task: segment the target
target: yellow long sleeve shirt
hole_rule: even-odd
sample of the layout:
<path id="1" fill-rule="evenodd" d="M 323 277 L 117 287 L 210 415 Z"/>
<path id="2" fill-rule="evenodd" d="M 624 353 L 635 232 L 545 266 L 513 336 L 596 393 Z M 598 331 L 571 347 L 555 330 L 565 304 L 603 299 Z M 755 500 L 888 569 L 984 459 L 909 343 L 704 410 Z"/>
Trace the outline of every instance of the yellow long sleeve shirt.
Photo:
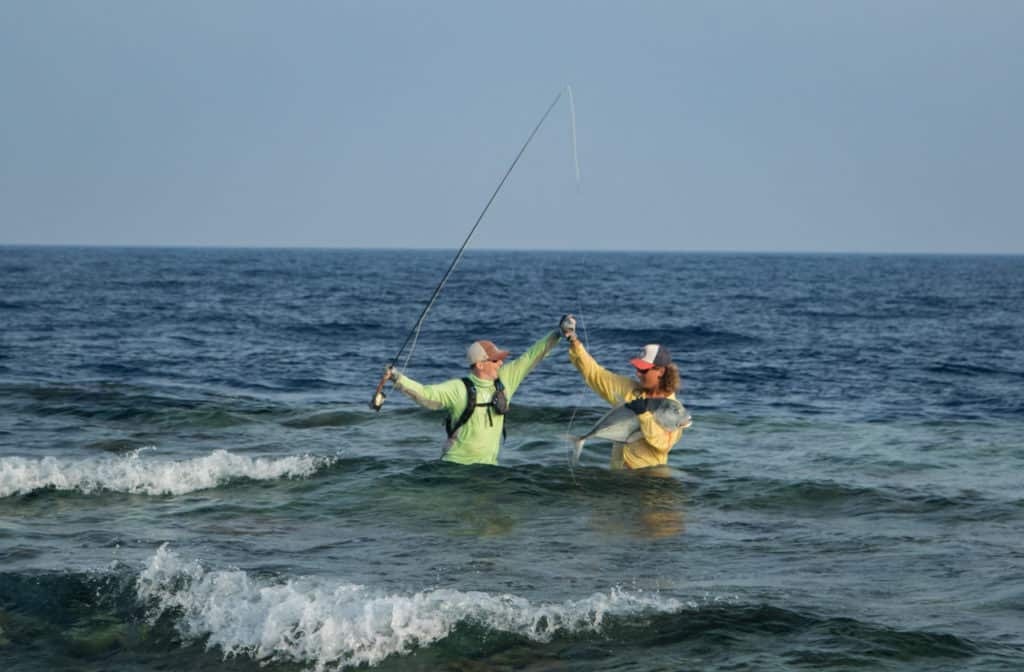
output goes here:
<path id="1" fill-rule="evenodd" d="M 664 428 L 657 422 L 651 412 L 645 412 L 638 416 L 643 437 L 631 443 L 613 443 L 610 466 L 614 469 L 626 468 L 634 469 L 667 464 L 668 454 L 681 437 L 683 432 L 691 423 L 671 431 Z M 601 367 L 585 349 L 580 340 L 573 340 L 569 350 L 570 360 L 581 373 L 587 385 L 612 406 L 647 397 L 637 382 L 628 377 L 613 373 Z M 668 398 L 676 399 L 674 393 Z"/>

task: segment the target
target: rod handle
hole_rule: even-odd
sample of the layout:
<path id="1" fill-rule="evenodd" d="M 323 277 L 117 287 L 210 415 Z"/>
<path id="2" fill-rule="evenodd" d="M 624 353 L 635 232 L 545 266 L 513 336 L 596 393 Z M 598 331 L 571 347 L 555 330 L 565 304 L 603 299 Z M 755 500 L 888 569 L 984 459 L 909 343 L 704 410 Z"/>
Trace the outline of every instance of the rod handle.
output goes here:
<path id="1" fill-rule="evenodd" d="M 391 374 L 391 369 L 388 367 L 377 385 L 373 396 L 369 404 L 369 408 L 374 411 L 379 412 L 387 395 L 382 391 Z"/>

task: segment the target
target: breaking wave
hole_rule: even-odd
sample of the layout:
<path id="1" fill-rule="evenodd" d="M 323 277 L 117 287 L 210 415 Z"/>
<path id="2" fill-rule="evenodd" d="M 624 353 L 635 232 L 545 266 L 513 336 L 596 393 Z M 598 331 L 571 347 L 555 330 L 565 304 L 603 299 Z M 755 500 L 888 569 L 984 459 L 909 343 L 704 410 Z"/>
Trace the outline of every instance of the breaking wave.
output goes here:
<path id="1" fill-rule="evenodd" d="M 332 464 L 335 458 L 305 455 L 276 458 L 254 457 L 233 454 L 225 450 L 215 450 L 206 456 L 180 461 L 144 458 L 144 453 L 153 448 L 142 448 L 123 456 L 105 456 L 81 460 L 73 460 L 50 457 L 35 459 L 16 457 L 0 457 L 0 497 L 22 495 L 43 489 L 80 492 L 86 494 L 104 491 L 151 495 L 179 495 L 215 487 L 236 479 L 269 480 L 285 478 L 305 478 Z"/>
<path id="2" fill-rule="evenodd" d="M 297 662 L 314 665 L 317 670 L 376 664 L 393 655 L 402 655 L 443 640 L 463 625 L 524 638 L 536 642 L 547 642 L 558 636 L 601 632 L 607 619 L 646 614 L 655 615 L 697 609 L 698 605 L 656 595 L 614 589 L 576 601 L 539 604 L 515 595 L 441 589 L 426 590 L 409 594 L 390 594 L 380 590 L 315 577 L 297 578 L 278 584 L 240 570 L 212 571 L 204 569 L 197 561 L 184 561 L 164 544 L 137 579 L 137 594 L 153 623 L 165 616 L 171 617 L 182 636 L 190 640 L 204 640 L 207 647 L 218 647 L 225 657 L 245 655 L 264 662 Z"/>

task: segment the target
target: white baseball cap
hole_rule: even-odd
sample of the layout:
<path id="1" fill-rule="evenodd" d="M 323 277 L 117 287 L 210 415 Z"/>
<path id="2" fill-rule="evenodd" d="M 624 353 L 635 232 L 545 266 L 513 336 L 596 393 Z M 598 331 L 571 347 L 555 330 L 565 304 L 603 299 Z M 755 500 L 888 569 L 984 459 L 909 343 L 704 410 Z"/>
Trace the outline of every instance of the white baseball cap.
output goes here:
<path id="1" fill-rule="evenodd" d="M 666 366 L 672 362 L 671 354 L 666 347 L 658 344 L 649 344 L 644 346 L 640 353 L 637 357 L 630 360 L 631 364 L 638 369 L 645 370 L 656 367 L 662 367 Z"/>

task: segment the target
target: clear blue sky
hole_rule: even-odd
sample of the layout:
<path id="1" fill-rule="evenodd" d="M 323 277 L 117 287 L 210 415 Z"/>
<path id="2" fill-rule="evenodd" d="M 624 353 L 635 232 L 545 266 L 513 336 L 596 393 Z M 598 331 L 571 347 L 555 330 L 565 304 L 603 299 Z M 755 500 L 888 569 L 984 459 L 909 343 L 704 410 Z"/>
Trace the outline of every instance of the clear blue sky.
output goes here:
<path id="1" fill-rule="evenodd" d="M 885 1 L 685 2 L 322 2 L 71 0 L 5 0 L 0 11 L 0 244 L 198 245 L 456 248 L 545 107 L 567 83 L 575 90 L 582 189 L 576 190 L 567 105 L 563 99 L 516 169 L 473 240 L 477 248 L 1024 253 L 1024 1 Z"/>

